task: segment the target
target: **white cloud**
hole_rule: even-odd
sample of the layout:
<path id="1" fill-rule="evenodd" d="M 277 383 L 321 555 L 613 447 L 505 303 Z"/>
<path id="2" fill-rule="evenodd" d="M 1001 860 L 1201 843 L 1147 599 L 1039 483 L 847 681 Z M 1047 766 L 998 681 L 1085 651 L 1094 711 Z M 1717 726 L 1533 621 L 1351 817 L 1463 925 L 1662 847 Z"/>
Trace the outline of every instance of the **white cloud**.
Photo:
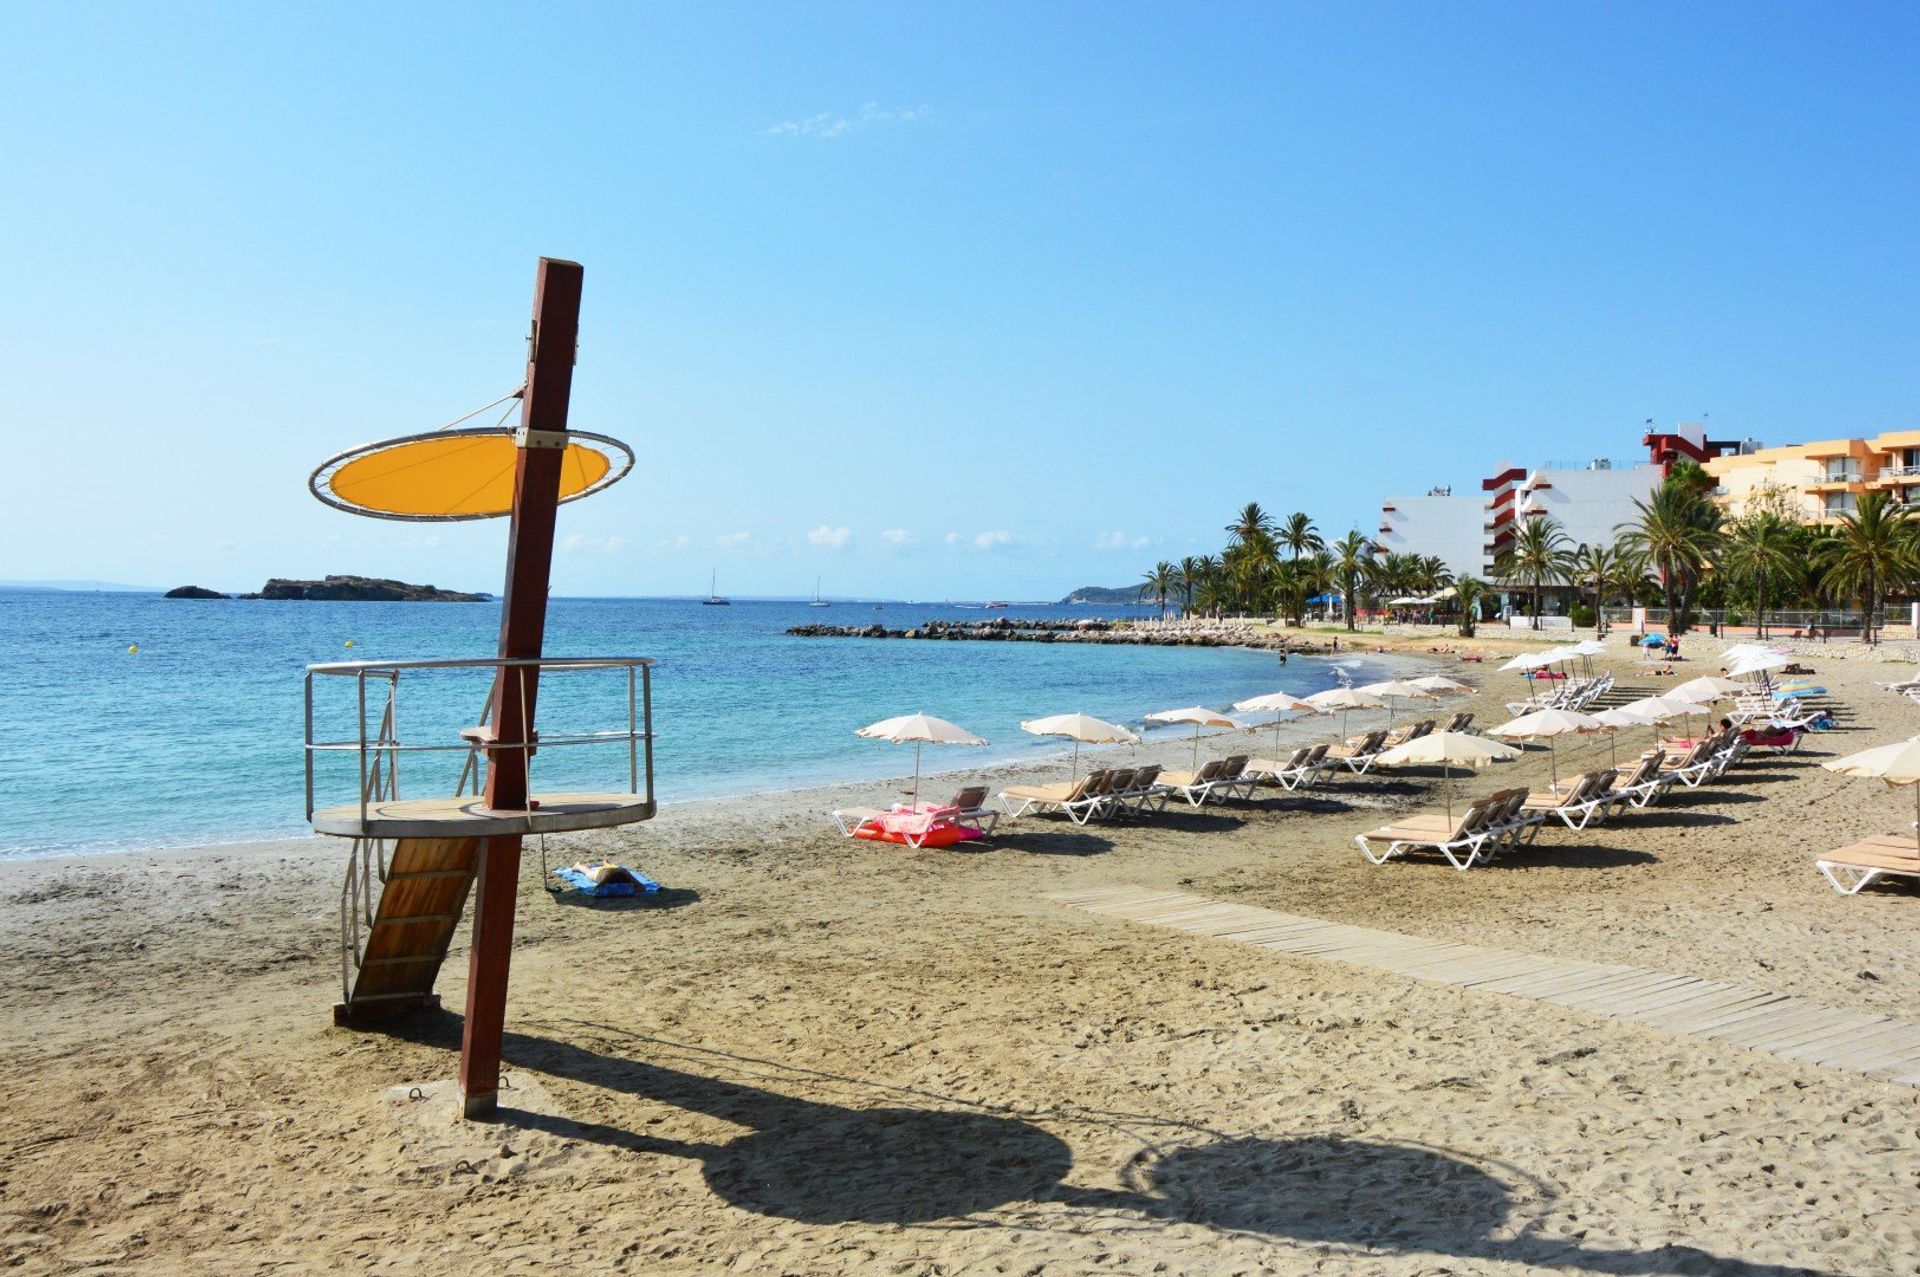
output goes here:
<path id="1" fill-rule="evenodd" d="M 884 108 L 875 102 L 867 102 L 852 114 L 842 115 L 829 111 L 801 118 L 785 120 L 771 126 L 765 131 L 770 136 L 835 140 L 876 126 L 911 123 L 925 118 L 929 113 L 928 107 Z"/>
<path id="2" fill-rule="evenodd" d="M 887 529 L 880 534 L 883 540 L 892 545 L 905 545 L 911 543 L 912 539 L 909 533 L 904 529 Z"/>
<path id="3" fill-rule="evenodd" d="M 845 547 L 851 538 L 851 531 L 845 526 L 836 527 L 822 525 L 807 533 L 807 541 L 816 546 L 837 549 Z"/>
<path id="4" fill-rule="evenodd" d="M 988 550 L 1011 543 L 1013 539 L 1012 534 L 1005 530 L 992 530 L 979 533 L 972 539 L 975 547 L 984 550 Z"/>
<path id="5" fill-rule="evenodd" d="M 630 543 L 628 539 L 617 535 L 611 535 L 604 537 L 593 537 L 578 533 L 569 535 L 563 542 L 561 547 L 563 552 L 570 553 L 588 552 L 611 553 L 617 551 Z"/>
<path id="6" fill-rule="evenodd" d="M 961 543 L 963 539 L 962 534 L 950 531 L 944 537 L 945 543 L 949 545 L 957 545 Z"/>
<path id="7" fill-rule="evenodd" d="M 655 551 L 676 550 L 689 548 L 691 544 L 691 538 L 685 534 L 681 534 L 674 537 L 656 542 L 654 546 Z"/>
<path id="8" fill-rule="evenodd" d="M 408 548 L 419 549 L 437 549 L 443 547 L 446 543 L 444 538 L 438 534 L 427 534 L 410 538 L 406 544 Z"/>
<path id="9" fill-rule="evenodd" d="M 727 534 L 715 538 L 715 545 L 723 549 L 736 548 L 746 543 L 751 537 L 752 533 L 743 531 L 735 533 Z"/>

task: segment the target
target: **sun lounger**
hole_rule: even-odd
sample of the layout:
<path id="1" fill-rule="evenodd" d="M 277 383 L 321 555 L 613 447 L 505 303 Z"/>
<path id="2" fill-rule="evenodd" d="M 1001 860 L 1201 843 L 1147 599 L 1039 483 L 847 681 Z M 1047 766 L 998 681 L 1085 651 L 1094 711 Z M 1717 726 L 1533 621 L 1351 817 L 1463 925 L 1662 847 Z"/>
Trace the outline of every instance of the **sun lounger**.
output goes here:
<path id="1" fill-rule="evenodd" d="M 1606 797 L 1612 809 L 1617 810 L 1629 805 L 1642 809 L 1655 801 L 1676 783 L 1677 778 L 1670 774 L 1662 774 L 1660 770 L 1663 756 L 1660 751 L 1650 750 L 1640 756 L 1631 769 L 1618 774 L 1606 792 Z"/>
<path id="2" fill-rule="evenodd" d="M 1355 842 L 1370 863 L 1381 865 L 1412 850 L 1424 849 L 1438 851 L 1455 869 L 1464 871 L 1473 865 L 1489 842 L 1500 835 L 1489 823 L 1490 815 L 1505 807 L 1504 799 L 1496 795 L 1470 803 L 1457 817 L 1450 819 L 1441 813 L 1426 813 L 1401 817 L 1387 825 L 1355 836 Z M 1375 851 L 1375 843 L 1385 843 L 1385 850 Z"/>
<path id="3" fill-rule="evenodd" d="M 1331 770 L 1344 764 L 1354 774 L 1364 774 L 1372 765 L 1384 747 L 1386 731 L 1377 730 L 1336 745 L 1330 746 L 1323 758 L 1323 770 Z"/>
<path id="4" fill-rule="evenodd" d="M 1475 716 L 1473 712 L 1460 712 L 1453 715 L 1450 721 L 1443 730 L 1449 733 L 1468 733 L 1472 731 L 1471 725 Z"/>
<path id="5" fill-rule="evenodd" d="M 1259 782 L 1259 776 L 1248 774 L 1250 761 L 1247 755 L 1235 755 L 1223 759 L 1219 773 L 1215 776 L 1213 793 L 1221 797 L 1250 797 Z"/>
<path id="6" fill-rule="evenodd" d="M 1661 761 L 1661 774 L 1686 784 L 1689 789 L 1696 788 L 1705 780 L 1712 765 L 1713 738 L 1705 738 L 1696 742 L 1684 754 L 1677 757 L 1670 754 Z"/>
<path id="7" fill-rule="evenodd" d="M 1288 759 L 1279 761 L 1262 759 L 1250 760 L 1245 771 L 1257 781 L 1276 784 L 1289 790 L 1311 785 L 1318 773 L 1320 763 L 1329 748 L 1324 743 L 1297 748 Z"/>
<path id="8" fill-rule="evenodd" d="M 1113 816 L 1146 814 L 1150 810 L 1157 810 L 1165 806 L 1167 791 L 1160 781 L 1162 769 L 1160 765 L 1154 764 L 1136 770 L 1124 790 L 1116 784 L 1109 789 L 1106 815 Z"/>
<path id="9" fill-rule="evenodd" d="M 1522 811 L 1557 817 L 1571 830 L 1582 830 L 1597 819 L 1603 819 L 1611 800 L 1606 796 L 1617 774 L 1612 768 L 1572 778 L 1568 787 L 1562 793 L 1551 789 L 1528 794 L 1522 806 Z"/>
<path id="10" fill-rule="evenodd" d="M 1181 799 L 1194 808 L 1203 805 L 1211 796 L 1222 770 L 1222 760 L 1211 760 L 1193 772 L 1163 772 L 1160 779 L 1168 794 L 1168 800 Z"/>
<path id="11" fill-rule="evenodd" d="M 1078 824 L 1087 823 L 1107 792 L 1112 772 L 1102 768 L 1076 780 L 1045 785 L 1011 786 L 999 794 L 1009 818 L 1017 819 L 1031 811 L 1037 814 L 1056 810 L 1064 812 Z"/>
<path id="12" fill-rule="evenodd" d="M 1816 861 L 1818 869 L 1835 890 L 1847 895 L 1856 894 L 1879 879 L 1890 876 L 1902 876 L 1920 879 L 1920 842 L 1911 834 L 1877 836 L 1827 854 Z"/>

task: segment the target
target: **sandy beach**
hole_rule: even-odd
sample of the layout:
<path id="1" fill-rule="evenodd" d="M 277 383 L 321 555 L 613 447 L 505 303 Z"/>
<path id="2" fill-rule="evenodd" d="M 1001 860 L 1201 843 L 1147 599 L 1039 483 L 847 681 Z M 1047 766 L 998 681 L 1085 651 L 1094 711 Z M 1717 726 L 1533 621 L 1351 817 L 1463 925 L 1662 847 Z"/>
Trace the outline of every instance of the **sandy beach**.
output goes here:
<path id="1" fill-rule="evenodd" d="M 1084 830 L 1050 818 L 1013 821 L 979 851 L 917 851 L 841 838 L 826 811 L 892 796 L 872 785 L 671 806 L 637 831 L 549 840 L 555 863 L 597 851 L 632 863 L 668 886 L 657 901 L 593 906 L 543 891 L 533 843 L 523 869 L 501 1124 L 464 1125 L 450 1115 L 466 955 L 457 948 L 439 983 L 448 1007 L 381 1033 L 333 1028 L 342 845 L 325 839 L 0 865 L 0 1016 L 13 1110 L 0 1135 L 0 1260 L 23 1272 L 1099 1273 L 1887 1273 L 1920 1271 L 1920 1090 L 1538 1003 L 1090 915 L 1044 899 L 1048 893 L 1123 884 L 1173 889 L 1411 935 L 1696 974 L 1892 1016 L 1920 1018 L 1920 900 L 1902 886 L 1842 899 L 1813 870 L 1815 853 L 1909 826 L 1913 795 L 1820 770 L 1818 761 L 1920 730 L 1915 705 L 1873 687 L 1894 665 L 1808 657 L 1848 713 L 1794 756 L 1745 761 L 1721 781 L 1581 833 L 1552 828 L 1527 853 L 1463 874 L 1433 860 L 1370 866 L 1350 841 L 1386 813 L 1436 804 L 1437 773 L 1342 776 L 1317 791 Z M 1516 677 L 1434 656 L 1435 667 L 1489 689 L 1453 704 L 1494 725 L 1524 687 Z M 1547 780 L 1547 750 L 1461 783 L 1461 793 Z M 1265 732 L 1206 738 L 1202 756 L 1271 748 Z M 1604 737 L 1560 750 L 1561 773 L 1606 760 Z M 1100 756 L 1183 764 L 1187 748 L 1167 745 Z M 1338 719 L 1287 725 L 1284 738 L 1330 737 Z M 1624 688 L 1671 685 L 1619 663 Z M 1062 769 L 991 770 L 993 785 Z"/>

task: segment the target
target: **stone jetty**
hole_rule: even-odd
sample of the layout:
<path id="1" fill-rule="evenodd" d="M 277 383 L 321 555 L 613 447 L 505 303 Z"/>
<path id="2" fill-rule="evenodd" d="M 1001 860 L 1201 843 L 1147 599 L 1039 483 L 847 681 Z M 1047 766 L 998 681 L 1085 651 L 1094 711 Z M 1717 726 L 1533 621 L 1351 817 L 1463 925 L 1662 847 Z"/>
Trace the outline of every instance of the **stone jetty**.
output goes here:
<path id="1" fill-rule="evenodd" d="M 787 629 L 787 635 L 809 638 L 850 638 L 955 641 L 990 641 L 1152 646 L 1241 647 L 1304 654 L 1331 652 L 1329 642 L 1309 639 L 1260 621 L 1202 620 L 1162 623 L 1153 621 L 1029 619 L 1000 617 L 988 620 L 932 621 L 908 629 L 888 628 L 880 624 L 856 625 L 803 624 Z"/>

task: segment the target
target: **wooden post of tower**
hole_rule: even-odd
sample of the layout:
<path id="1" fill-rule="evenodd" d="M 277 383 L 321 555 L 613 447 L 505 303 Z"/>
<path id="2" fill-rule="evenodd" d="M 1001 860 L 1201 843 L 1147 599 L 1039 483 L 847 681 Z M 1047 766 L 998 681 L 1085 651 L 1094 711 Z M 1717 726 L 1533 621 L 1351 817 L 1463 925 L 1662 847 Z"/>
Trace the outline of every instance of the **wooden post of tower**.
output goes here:
<path id="1" fill-rule="evenodd" d="M 501 658 L 538 658 L 542 651 L 562 462 L 565 455 L 571 380 L 576 351 L 583 271 L 578 263 L 542 258 L 538 267 L 515 474 L 499 650 Z M 520 836 L 487 838 L 481 853 L 469 965 L 469 981 L 459 1077 L 463 1109 L 467 1118 L 488 1118 L 495 1113 L 521 853 Z M 491 720 L 494 740 L 510 746 L 523 741 L 528 747 L 489 749 L 484 797 L 490 809 L 525 810 L 528 804 L 528 765 L 534 733 L 538 677 L 535 667 L 502 667 L 495 680 Z"/>

